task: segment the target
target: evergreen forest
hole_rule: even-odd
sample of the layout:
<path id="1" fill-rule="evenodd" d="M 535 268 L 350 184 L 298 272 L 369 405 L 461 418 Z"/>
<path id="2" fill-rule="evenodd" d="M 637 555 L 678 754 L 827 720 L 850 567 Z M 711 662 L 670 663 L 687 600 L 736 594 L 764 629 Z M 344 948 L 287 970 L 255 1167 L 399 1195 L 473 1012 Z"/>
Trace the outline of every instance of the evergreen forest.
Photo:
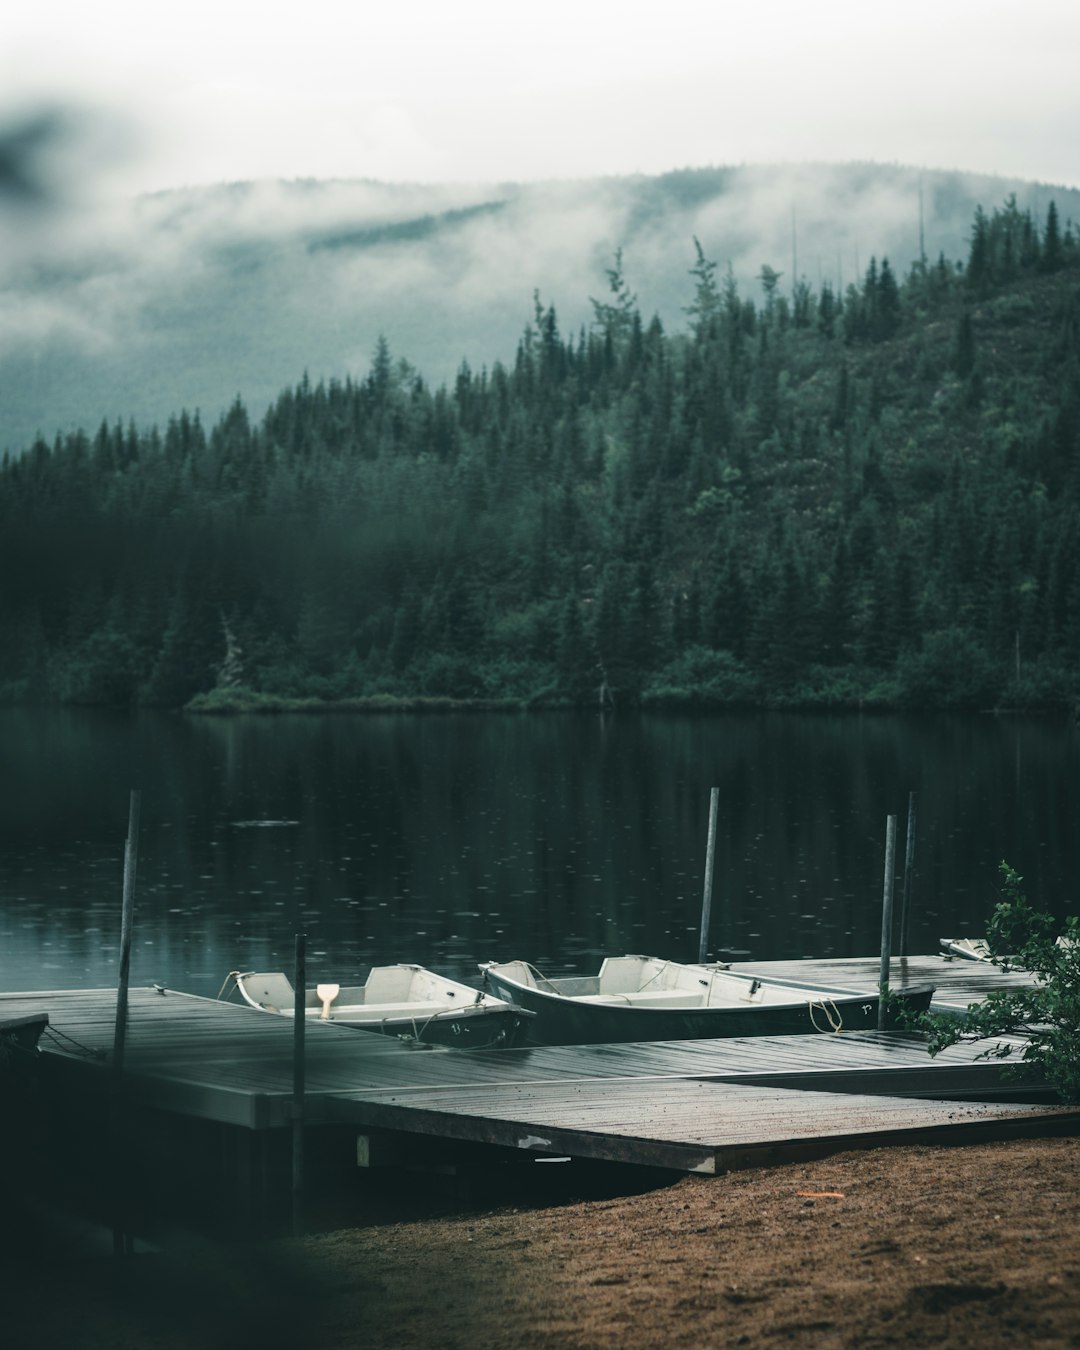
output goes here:
<path id="1" fill-rule="evenodd" d="M 231 710 L 300 707 L 540 706 L 1017 709 L 1076 711 L 1080 705 L 1080 236 L 1050 207 L 1038 220 L 1013 199 L 974 216 L 966 258 L 920 258 L 902 275 L 882 256 L 844 291 L 762 266 L 751 295 L 694 238 L 686 242 L 686 323 L 672 333 L 638 304 L 631 257 L 613 255 L 588 327 L 564 333 L 552 303 L 537 293 L 513 358 L 433 387 L 381 339 L 363 378 L 325 381 L 305 375 L 259 418 L 239 399 L 211 426 L 184 410 L 161 426 L 107 425 L 39 440 L 0 465 L 0 701 Z"/>

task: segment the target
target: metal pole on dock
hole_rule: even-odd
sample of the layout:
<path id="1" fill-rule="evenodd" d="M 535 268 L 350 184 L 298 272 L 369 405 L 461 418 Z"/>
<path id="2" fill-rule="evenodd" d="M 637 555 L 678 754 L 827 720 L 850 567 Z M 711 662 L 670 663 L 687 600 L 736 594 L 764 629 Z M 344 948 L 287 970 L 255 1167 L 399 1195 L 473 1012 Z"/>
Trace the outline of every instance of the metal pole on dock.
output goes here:
<path id="1" fill-rule="evenodd" d="M 909 795 L 904 875 L 903 882 L 899 931 L 898 954 L 902 959 L 907 956 L 909 905 L 913 873 L 916 819 L 916 795 L 913 790 Z"/>
<path id="2" fill-rule="evenodd" d="M 711 788 L 706 860 L 698 960 L 701 964 L 706 961 L 712 895 L 716 829 L 718 809 L 718 787 Z"/>
<path id="3" fill-rule="evenodd" d="M 896 816 L 888 815 L 887 821 L 885 873 L 884 877 L 879 984 L 878 1030 L 885 1030 L 886 1002 L 889 991 L 889 974 L 891 954 L 891 945 Z"/>
<path id="4" fill-rule="evenodd" d="M 127 1221 L 129 1186 L 124 1173 L 123 1117 L 120 1096 L 126 1041 L 131 946 L 133 925 L 134 887 L 137 860 L 141 791 L 132 789 L 130 796 L 128 833 L 125 845 L 122 903 L 120 957 L 113 1049 L 113 1088 L 111 1120 L 113 1207 L 113 1257 L 129 1255 L 132 1250 L 132 1240 Z"/>
<path id="5" fill-rule="evenodd" d="M 298 933 L 295 938 L 293 1071 L 292 1134 L 292 1226 L 294 1235 L 301 1235 L 303 1227 L 304 1152 L 305 1037 L 306 973 L 306 934 Z"/>

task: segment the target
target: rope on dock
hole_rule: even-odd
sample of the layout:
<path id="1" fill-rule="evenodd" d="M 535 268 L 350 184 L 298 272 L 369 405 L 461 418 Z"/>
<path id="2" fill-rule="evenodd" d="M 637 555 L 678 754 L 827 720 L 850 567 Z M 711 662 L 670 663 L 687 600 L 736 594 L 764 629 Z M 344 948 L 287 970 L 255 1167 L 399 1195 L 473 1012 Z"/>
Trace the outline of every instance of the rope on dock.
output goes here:
<path id="1" fill-rule="evenodd" d="M 88 1047 L 50 1024 L 43 1031 L 42 1035 L 56 1041 L 58 1049 L 96 1060 L 103 1060 L 107 1058 L 107 1053 L 104 1049 Z M 67 1044 L 60 1044 L 61 1040 Z"/>

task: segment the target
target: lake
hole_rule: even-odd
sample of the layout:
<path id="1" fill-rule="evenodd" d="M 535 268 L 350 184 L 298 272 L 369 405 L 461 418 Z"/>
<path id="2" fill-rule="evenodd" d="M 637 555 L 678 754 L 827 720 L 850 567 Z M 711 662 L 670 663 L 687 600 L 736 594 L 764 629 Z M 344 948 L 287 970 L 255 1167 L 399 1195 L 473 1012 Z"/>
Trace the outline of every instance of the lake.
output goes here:
<path id="1" fill-rule="evenodd" d="M 1018 868 L 1032 902 L 1058 915 L 1075 912 L 1080 860 L 1080 730 L 1057 720 L 754 713 L 711 717 L 562 714 L 195 716 L 74 709 L 0 710 L 0 990 L 110 986 L 117 976 L 124 843 L 131 788 L 142 791 L 131 981 L 213 996 L 233 969 L 290 969 L 297 930 L 307 932 L 309 978 L 354 983 L 374 963 L 414 961 L 475 983 L 478 961 L 523 957 L 553 972 L 592 967 L 603 952 L 629 951 L 696 960 L 711 786 L 720 791 L 710 950 L 735 949 L 758 959 L 871 954 L 879 948 L 887 815 L 897 815 L 898 907 L 910 791 L 918 795 L 909 951 L 935 951 L 939 937 L 980 933 L 995 901 L 1000 859 Z"/>

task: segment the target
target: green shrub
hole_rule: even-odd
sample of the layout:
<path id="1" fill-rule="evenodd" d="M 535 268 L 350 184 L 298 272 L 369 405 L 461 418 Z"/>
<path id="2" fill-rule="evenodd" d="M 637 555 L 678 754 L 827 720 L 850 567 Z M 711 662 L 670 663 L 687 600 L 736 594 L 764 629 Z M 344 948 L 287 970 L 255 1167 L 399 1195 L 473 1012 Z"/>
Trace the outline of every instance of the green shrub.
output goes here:
<path id="1" fill-rule="evenodd" d="M 1032 909 L 1020 889 L 1022 878 L 1005 862 L 1000 863 L 1004 897 L 997 905 L 985 933 L 994 964 L 1004 970 L 1022 969 L 1034 977 L 1031 987 L 993 991 L 981 1004 L 973 1004 L 959 1017 L 927 1013 L 917 1020 L 919 1028 L 929 1033 L 928 1050 L 933 1056 L 952 1044 L 1008 1035 L 1026 1037 L 1020 1055 L 1019 1076 L 1044 1078 L 1065 1102 L 1080 1103 L 1080 918 L 1067 917 L 1060 935 L 1052 917 Z M 998 1043 L 983 1051 L 982 1058 L 1008 1058 L 1015 1047 Z"/>
<path id="2" fill-rule="evenodd" d="M 705 705 L 736 707 L 751 705 L 760 700 L 761 690 L 758 679 L 728 651 L 691 646 L 650 679 L 642 695 L 642 703 L 654 707 L 698 706 Z"/>
<path id="3" fill-rule="evenodd" d="M 914 708 L 961 709 L 985 710 L 996 706 L 1003 686 L 1003 672 L 970 633 L 960 628 L 950 628 L 926 634 L 921 651 L 906 654 L 900 660 L 897 673 L 897 697 L 902 706 Z"/>

